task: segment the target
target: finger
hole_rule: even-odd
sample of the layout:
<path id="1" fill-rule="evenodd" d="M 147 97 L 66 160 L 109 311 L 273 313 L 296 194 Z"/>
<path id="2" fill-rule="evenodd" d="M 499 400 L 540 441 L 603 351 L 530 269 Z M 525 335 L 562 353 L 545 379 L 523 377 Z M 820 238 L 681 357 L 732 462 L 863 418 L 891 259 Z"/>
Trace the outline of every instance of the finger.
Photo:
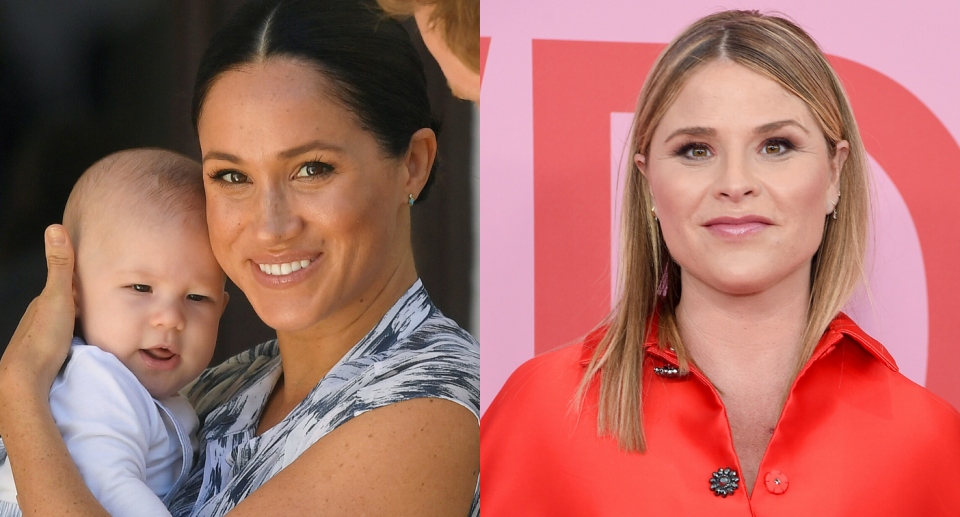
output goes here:
<path id="1" fill-rule="evenodd" d="M 68 296 L 72 299 L 72 286 L 74 266 L 74 251 L 67 232 L 63 226 L 55 224 L 48 227 L 44 233 L 45 245 L 45 251 L 48 271 L 44 294 L 48 296 Z"/>

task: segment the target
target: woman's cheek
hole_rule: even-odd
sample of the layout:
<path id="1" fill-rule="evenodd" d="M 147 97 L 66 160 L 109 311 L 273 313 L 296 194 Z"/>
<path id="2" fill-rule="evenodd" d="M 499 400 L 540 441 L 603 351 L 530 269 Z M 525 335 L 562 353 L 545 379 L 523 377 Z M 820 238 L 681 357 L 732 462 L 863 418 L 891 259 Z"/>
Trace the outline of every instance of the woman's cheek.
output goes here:
<path id="1" fill-rule="evenodd" d="M 231 271 L 234 262 L 230 255 L 231 251 L 237 251 L 235 244 L 245 222 L 243 208 L 236 202 L 230 202 L 218 196 L 207 195 L 207 215 L 208 229 L 212 248 L 215 258 L 230 278 L 235 278 L 235 271 Z"/>
<path id="2" fill-rule="evenodd" d="M 820 174 L 808 175 L 813 180 L 790 192 L 784 192 L 782 196 L 782 204 L 787 205 L 788 203 L 792 205 L 792 219 L 798 222 L 798 243 L 802 243 L 803 248 L 801 252 L 812 256 L 819 247 L 824 232 L 826 192 L 828 186 L 826 181 L 822 179 L 826 177 L 827 171 L 820 171 Z"/>
<path id="3" fill-rule="evenodd" d="M 693 236 L 688 236 L 683 232 L 695 210 L 695 206 L 691 206 L 694 198 L 693 194 L 695 187 L 691 185 L 684 185 L 679 182 L 667 183 L 662 182 L 653 193 L 655 201 L 656 215 L 659 220 L 661 233 L 668 248 L 674 257 L 683 256 L 691 243 L 687 241 Z"/>

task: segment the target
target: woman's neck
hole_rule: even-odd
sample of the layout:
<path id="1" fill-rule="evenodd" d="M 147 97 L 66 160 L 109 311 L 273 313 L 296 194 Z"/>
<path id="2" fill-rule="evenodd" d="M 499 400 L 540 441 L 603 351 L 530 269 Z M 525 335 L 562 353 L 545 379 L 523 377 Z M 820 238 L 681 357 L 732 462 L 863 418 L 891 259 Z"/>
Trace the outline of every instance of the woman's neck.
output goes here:
<path id="1" fill-rule="evenodd" d="M 803 268 L 769 289 L 754 294 L 732 295 L 718 291 L 687 274 L 682 277 L 682 296 L 676 312 L 679 331 L 685 347 L 696 364 L 721 392 L 747 387 L 774 390 L 785 389 L 791 377 L 800 353 L 802 335 L 806 321 L 809 296 L 809 268 Z"/>
<path id="2" fill-rule="evenodd" d="M 416 281 L 417 276 L 412 256 L 403 261 L 380 282 L 375 282 L 365 295 L 347 304 L 331 316 L 306 329 L 295 331 L 278 331 L 277 335 L 282 364 L 284 381 L 283 398 L 289 403 L 294 405 L 304 398 L 348 351 L 373 329 L 386 313 Z"/>

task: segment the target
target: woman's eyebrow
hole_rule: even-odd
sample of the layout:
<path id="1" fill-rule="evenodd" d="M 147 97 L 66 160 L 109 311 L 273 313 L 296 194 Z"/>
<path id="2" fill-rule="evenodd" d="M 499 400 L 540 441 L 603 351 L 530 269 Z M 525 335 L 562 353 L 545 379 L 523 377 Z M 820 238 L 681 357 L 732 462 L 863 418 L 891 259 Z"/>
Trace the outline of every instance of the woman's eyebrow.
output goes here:
<path id="1" fill-rule="evenodd" d="M 312 141 L 280 152 L 276 155 L 280 159 L 288 159 L 302 154 L 312 150 L 328 150 L 338 152 L 344 151 L 341 147 L 321 141 Z M 203 162 L 210 160 L 223 160 L 239 164 L 243 162 L 241 158 L 235 155 L 229 153 L 216 151 L 211 151 L 202 157 Z"/>
<path id="2" fill-rule="evenodd" d="M 717 131 L 713 128 L 703 127 L 698 126 L 696 127 L 686 127 L 678 129 L 669 135 L 663 142 L 668 142 L 675 137 L 680 135 L 699 136 L 715 136 Z"/>
<path id="3" fill-rule="evenodd" d="M 312 150 L 329 150 L 339 152 L 343 150 L 341 147 L 321 141 L 315 140 L 281 152 L 277 155 L 279 159 L 288 159 L 305 153 Z"/>
<path id="4" fill-rule="evenodd" d="M 202 156 L 202 161 L 205 162 L 209 160 L 222 160 L 240 164 L 243 161 L 238 157 L 228 153 L 212 151 Z"/>
<path id="5" fill-rule="evenodd" d="M 802 130 L 809 135 L 809 131 L 799 122 L 793 119 L 782 120 L 773 122 L 759 126 L 755 130 L 755 134 L 764 134 L 781 128 L 790 125 L 795 126 Z"/>

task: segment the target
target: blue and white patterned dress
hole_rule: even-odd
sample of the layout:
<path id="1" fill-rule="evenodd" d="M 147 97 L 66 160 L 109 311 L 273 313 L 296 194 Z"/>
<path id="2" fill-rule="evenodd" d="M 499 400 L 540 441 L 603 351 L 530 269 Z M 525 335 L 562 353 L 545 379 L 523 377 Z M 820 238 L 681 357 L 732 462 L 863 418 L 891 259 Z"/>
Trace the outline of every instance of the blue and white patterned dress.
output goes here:
<path id="1" fill-rule="evenodd" d="M 207 371 L 185 392 L 197 411 L 202 425 L 199 441 L 199 457 L 182 489 L 173 497 L 170 509 L 174 517 L 220 517 L 297 458 L 318 440 L 355 416 L 392 403 L 423 397 L 446 399 L 458 403 L 479 416 L 479 346 L 472 336 L 439 312 L 418 280 L 385 315 L 372 331 L 340 360 L 301 403 L 278 424 L 258 437 L 256 431 L 261 412 L 282 371 L 277 341 L 261 344 Z M 479 488 L 478 484 L 470 515 L 479 515 Z"/>

